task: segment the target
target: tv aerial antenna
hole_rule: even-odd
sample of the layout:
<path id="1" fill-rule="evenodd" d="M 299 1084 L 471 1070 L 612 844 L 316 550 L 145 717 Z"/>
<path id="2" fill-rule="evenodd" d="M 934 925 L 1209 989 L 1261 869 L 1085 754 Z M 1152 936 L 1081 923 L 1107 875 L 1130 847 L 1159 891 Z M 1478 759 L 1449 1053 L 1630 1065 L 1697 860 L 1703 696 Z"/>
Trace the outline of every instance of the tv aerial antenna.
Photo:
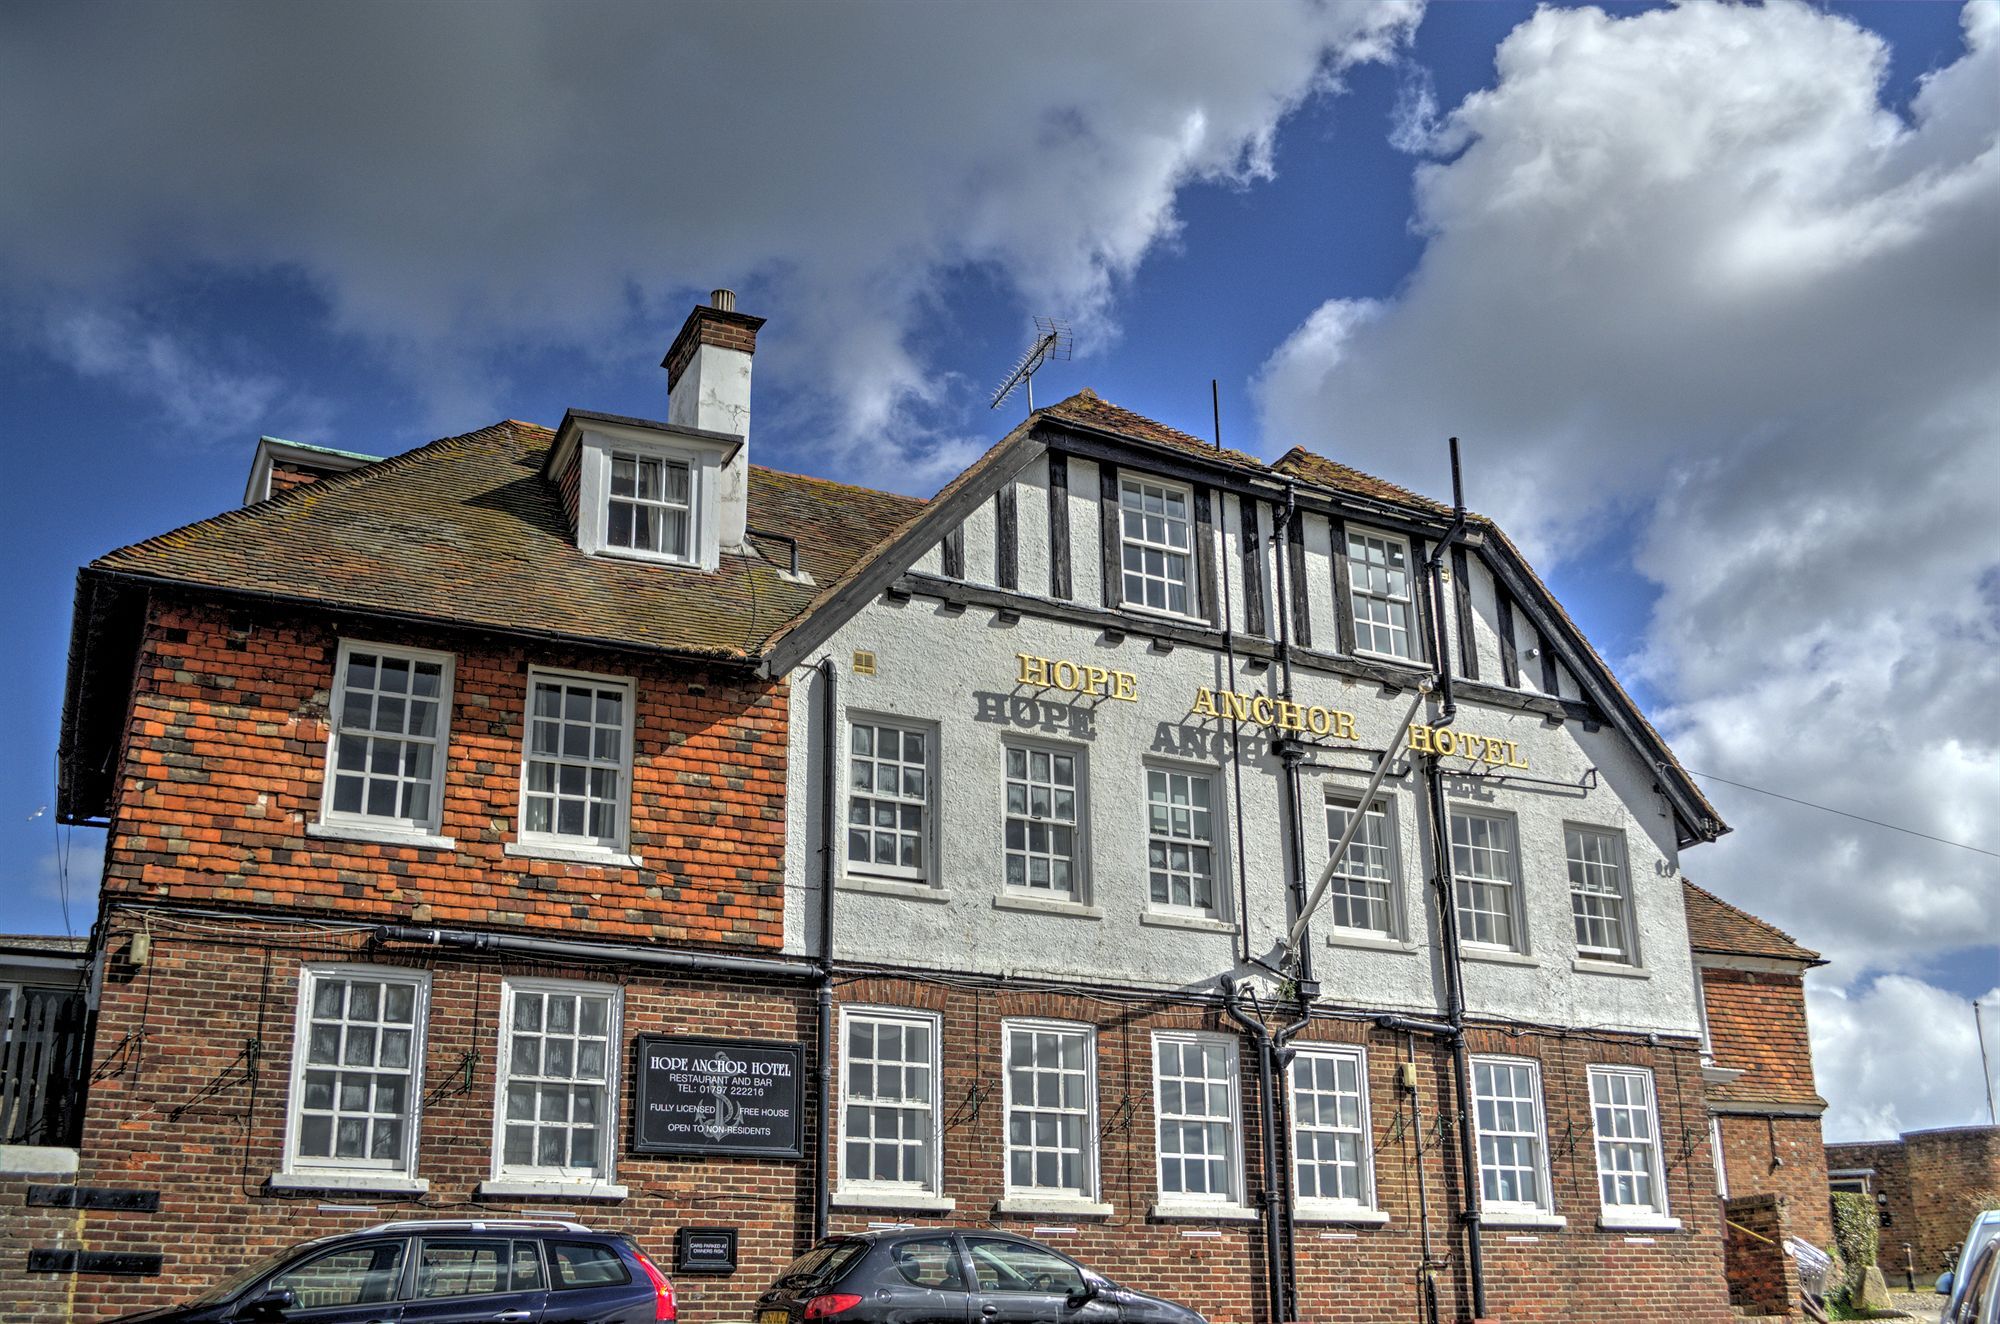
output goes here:
<path id="1" fill-rule="evenodd" d="M 990 407 L 998 409 L 1017 388 L 1026 385 L 1029 412 L 1034 410 L 1033 375 L 1045 364 L 1052 361 L 1068 361 L 1072 358 L 1073 338 L 1068 321 L 1035 316 L 1036 337 L 994 393 Z"/>

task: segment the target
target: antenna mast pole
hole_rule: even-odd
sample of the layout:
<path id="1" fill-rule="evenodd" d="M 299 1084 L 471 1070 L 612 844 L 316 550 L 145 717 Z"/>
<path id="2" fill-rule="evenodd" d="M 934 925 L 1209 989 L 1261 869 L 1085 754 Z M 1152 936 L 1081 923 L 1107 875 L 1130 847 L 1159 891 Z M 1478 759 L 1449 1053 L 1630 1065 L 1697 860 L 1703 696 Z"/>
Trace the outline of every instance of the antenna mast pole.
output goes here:
<path id="1" fill-rule="evenodd" d="M 1987 1048 L 1983 1030 L 1982 1008 L 1978 1000 L 1973 999 L 1976 1032 L 1979 1044 L 1983 1079 L 1989 1115 L 1989 1125 L 1996 1125 L 1993 1077 L 1987 1054 Z"/>

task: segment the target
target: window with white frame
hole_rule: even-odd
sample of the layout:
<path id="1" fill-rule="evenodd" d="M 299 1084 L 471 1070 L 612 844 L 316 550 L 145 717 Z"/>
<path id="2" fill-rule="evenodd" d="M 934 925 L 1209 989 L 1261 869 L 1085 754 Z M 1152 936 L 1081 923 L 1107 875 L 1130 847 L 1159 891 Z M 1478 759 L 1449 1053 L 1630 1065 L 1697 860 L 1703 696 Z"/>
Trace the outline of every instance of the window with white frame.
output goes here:
<path id="1" fill-rule="evenodd" d="M 619 992 L 602 986 L 524 979 L 506 981 L 503 989 L 502 1028 L 497 1086 L 495 1176 L 573 1182 L 601 1182 L 609 1179 L 615 1121 L 613 1116 L 619 1012 Z"/>
<path id="2" fill-rule="evenodd" d="M 922 881 L 928 871 L 931 736 L 926 730 L 870 719 L 851 720 L 849 745 L 848 866 L 852 872 Z"/>
<path id="3" fill-rule="evenodd" d="M 1565 829 L 1567 866 L 1576 941 L 1579 955 L 1598 960 L 1632 963 L 1636 955 L 1632 944 L 1624 835 L 1620 832 L 1569 824 Z"/>
<path id="4" fill-rule="evenodd" d="M 1347 534 L 1348 574 L 1356 650 L 1406 659 L 1418 658 L 1414 625 L 1414 581 L 1409 543 L 1402 538 L 1350 528 Z"/>
<path id="5" fill-rule="evenodd" d="M 684 462 L 636 451 L 613 450 L 608 454 L 609 477 L 605 533 L 606 545 L 679 561 L 693 560 L 694 490 L 691 466 Z"/>
<path id="6" fill-rule="evenodd" d="M 1398 934 L 1399 860 L 1388 800 L 1377 800 L 1369 807 L 1329 881 L 1325 899 L 1331 923 L 1338 929 L 1392 938 Z M 1358 811 L 1358 801 L 1329 793 L 1325 804 L 1329 853 L 1337 845 Z"/>
<path id="7" fill-rule="evenodd" d="M 1192 498 L 1188 488 L 1144 478 L 1122 477 L 1120 482 L 1122 582 L 1122 599 L 1125 604 L 1181 615 L 1193 614 L 1192 576 L 1193 554 Z"/>
<path id="8" fill-rule="evenodd" d="M 536 672 L 530 675 L 526 742 L 524 750 L 522 840 L 623 849 L 626 842 L 631 757 L 632 687 L 627 680 Z"/>
<path id="9" fill-rule="evenodd" d="M 1063 900 L 1081 900 L 1079 837 L 1083 761 L 1081 753 L 1042 746 L 1010 743 L 1005 748 L 1005 818 L 1004 841 L 1006 886 L 1032 894 Z"/>
<path id="10" fill-rule="evenodd" d="M 1058 1194 L 1092 1199 L 1096 1184 L 1094 1104 L 1095 1068 L 1094 1030 L 1087 1026 L 1031 1021 L 1003 1022 L 1003 1050 L 1005 1061 L 1006 1183 L 1009 1193 Z"/>
<path id="11" fill-rule="evenodd" d="M 1360 1048 L 1300 1047 L 1290 1066 L 1290 1096 L 1293 1130 L 1294 1192 L 1302 1213 L 1373 1208 L 1372 1153 L 1369 1132 L 1366 1059 Z"/>
<path id="12" fill-rule="evenodd" d="M 870 1009 L 843 1010 L 842 1188 L 934 1193 L 938 1191 L 938 1020 L 929 1014 Z"/>
<path id="13" fill-rule="evenodd" d="M 290 1099 L 290 1168 L 344 1168 L 392 1174 L 411 1172 L 422 1063 L 427 976 L 417 973 L 361 967 L 306 967 L 302 971 Z"/>
<path id="14" fill-rule="evenodd" d="M 1159 1195 L 1162 1203 L 1240 1203 L 1238 1044 L 1230 1037 L 1194 1032 L 1158 1032 L 1154 1037 Z"/>
<path id="15" fill-rule="evenodd" d="M 1147 768 L 1148 862 L 1150 897 L 1155 906 L 1215 915 L 1218 911 L 1216 886 L 1214 780 L 1206 774 L 1159 768 Z"/>
<path id="16" fill-rule="evenodd" d="M 1473 1087 L 1482 1212 L 1548 1212 L 1552 1209 L 1547 1177 L 1542 1104 L 1538 1064 L 1523 1059 L 1474 1057 L 1473 1062 Z"/>
<path id="17" fill-rule="evenodd" d="M 342 640 L 338 653 L 322 807 L 322 820 L 431 832 L 439 825 L 454 660 L 447 654 Z"/>
<path id="18" fill-rule="evenodd" d="M 1518 862 L 1513 820 L 1502 816 L 1454 808 L 1451 814 L 1452 862 L 1456 879 L 1458 920 L 1462 941 L 1471 944 L 1522 951 L 1518 906 Z"/>
<path id="19" fill-rule="evenodd" d="M 1588 1069 L 1600 1193 L 1605 1218 L 1664 1217 L 1667 1212 L 1652 1073 L 1642 1068 L 1593 1066 Z"/>

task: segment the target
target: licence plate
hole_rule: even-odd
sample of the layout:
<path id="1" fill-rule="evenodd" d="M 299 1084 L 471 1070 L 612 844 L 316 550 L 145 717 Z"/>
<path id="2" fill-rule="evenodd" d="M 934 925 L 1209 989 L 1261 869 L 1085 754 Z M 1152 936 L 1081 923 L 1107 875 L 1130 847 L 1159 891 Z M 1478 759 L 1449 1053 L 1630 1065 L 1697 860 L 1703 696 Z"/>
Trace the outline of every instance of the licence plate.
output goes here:
<path id="1" fill-rule="evenodd" d="M 758 1313 L 757 1324 L 788 1324 L 789 1312 L 785 1309 L 766 1309 Z"/>

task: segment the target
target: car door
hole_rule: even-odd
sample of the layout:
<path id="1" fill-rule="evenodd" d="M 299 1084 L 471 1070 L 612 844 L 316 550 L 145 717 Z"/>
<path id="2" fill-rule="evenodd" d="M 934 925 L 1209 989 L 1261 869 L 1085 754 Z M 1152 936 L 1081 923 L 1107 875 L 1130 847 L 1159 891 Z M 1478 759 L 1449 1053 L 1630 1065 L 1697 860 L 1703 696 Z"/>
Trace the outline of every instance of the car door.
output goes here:
<path id="1" fill-rule="evenodd" d="M 603 1241 L 550 1237 L 543 1240 L 543 1250 L 547 1259 L 549 1290 L 540 1324 L 653 1324 L 655 1317 L 655 1295 L 650 1283 L 643 1281 L 612 1246 Z"/>
<path id="2" fill-rule="evenodd" d="M 1069 1305 L 1071 1294 L 1084 1287 L 1086 1276 L 1079 1266 L 1055 1252 L 1029 1241 L 967 1233 L 962 1239 L 972 1278 L 970 1324 L 1117 1324 L 1120 1312 L 1115 1304 L 1095 1295 L 1078 1306 Z"/>
<path id="3" fill-rule="evenodd" d="M 281 1312 L 285 1324 L 399 1324 L 402 1310 L 400 1292 L 408 1244 L 405 1238 L 386 1238 L 340 1244 L 284 1267 L 250 1297 L 291 1292 L 292 1304 Z"/>
<path id="4" fill-rule="evenodd" d="M 498 1236 L 439 1235 L 419 1238 L 411 1290 L 404 1304 L 401 1324 L 538 1324 L 545 1310 L 546 1278 L 537 1242 L 533 1239 Z"/>
<path id="5" fill-rule="evenodd" d="M 864 1300 L 856 1316 L 873 1324 L 967 1324 L 970 1308 L 968 1285 L 958 1247 L 948 1234 L 900 1240 L 883 1247 L 887 1263 L 866 1286 L 855 1289 L 864 1293 Z"/>

